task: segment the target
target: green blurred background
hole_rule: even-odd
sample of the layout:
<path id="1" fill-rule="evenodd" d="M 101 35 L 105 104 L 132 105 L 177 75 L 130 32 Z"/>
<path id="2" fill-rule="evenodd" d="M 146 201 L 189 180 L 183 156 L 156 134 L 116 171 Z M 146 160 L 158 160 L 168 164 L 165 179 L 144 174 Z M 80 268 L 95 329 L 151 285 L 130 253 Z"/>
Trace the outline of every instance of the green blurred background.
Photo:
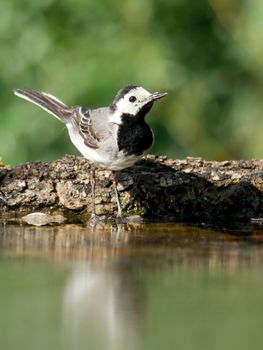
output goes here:
<path id="1" fill-rule="evenodd" d="M 78 154 L 69 141 L 65 127 L 45 112 L 27 102 L 13 96 L 12 89 L 16 87 L 25 87 L 50 92 L 68 104 L 95 107 L 110 104 L 117 90 L 127 83 L 136 83 L 151 91 L 168 91 L 170 96 L 156 104 L 148 120 L 155 132 L 155 145 L 152 152 L 176 158 L 196 156 L 217 160 L 239 158 L 261 158 L 263 153 L 263 142 L 262 138 L 263 122 L 262 110 L 263 100 L 263 3 L 258 0 L 161 0 L 105 0 L 101 1 L 89 0 L 1 0 L 0 5 L 0 102 L 1 106 L 0 123 L 0 155 L 5 163 L 14 164 L 37 159 L 52 160 L 66 153 Z"/>

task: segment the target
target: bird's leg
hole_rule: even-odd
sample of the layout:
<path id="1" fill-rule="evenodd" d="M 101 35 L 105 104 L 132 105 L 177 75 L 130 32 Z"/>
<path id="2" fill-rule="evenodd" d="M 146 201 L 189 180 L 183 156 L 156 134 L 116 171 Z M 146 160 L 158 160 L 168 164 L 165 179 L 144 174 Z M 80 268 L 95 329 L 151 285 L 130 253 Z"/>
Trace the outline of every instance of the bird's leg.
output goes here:
<path id="1" fill-rule="evenodd" d="M 115 171 L 113 174 L 114 176 L 113 185 L 118 208 L 117 219 L 119 219 L 121 223 L 125 223 L 126 221 L 123 215 L 122 214 L 121 204 L 120 203 L 119 196 L 117 188 L 118 182 L 118 177 L 119 173 Z"/>
<path id="2" fill-rule="evenodd" d="M 96 205 L 95 202 L 96 197 L 95 196 L 95 187 L 96 183 L 95 176 L 95 169 L 93 169 L 90 172 L 91 191 L 92 193 L 92 213 L 91 217 L 92 219 L 95 223 L 99 222 L 99 217 L 96 213 L 95 206 Z"/>

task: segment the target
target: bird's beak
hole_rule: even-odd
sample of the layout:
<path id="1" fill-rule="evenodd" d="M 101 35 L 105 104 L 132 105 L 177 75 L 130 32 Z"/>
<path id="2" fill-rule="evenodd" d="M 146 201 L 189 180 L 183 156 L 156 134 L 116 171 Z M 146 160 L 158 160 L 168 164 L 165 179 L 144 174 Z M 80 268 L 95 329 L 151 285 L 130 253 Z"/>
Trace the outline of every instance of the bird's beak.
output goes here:
<path id="1" fill-rule="evenodd" d="M 164 97 L 168 94 L 167 92 L 159 93 L 161 92 L 156 92 L 150 95 L 150 96 L 146 98 L 146 101 L 149 102 L 154 101 L 160 99 Z"/>

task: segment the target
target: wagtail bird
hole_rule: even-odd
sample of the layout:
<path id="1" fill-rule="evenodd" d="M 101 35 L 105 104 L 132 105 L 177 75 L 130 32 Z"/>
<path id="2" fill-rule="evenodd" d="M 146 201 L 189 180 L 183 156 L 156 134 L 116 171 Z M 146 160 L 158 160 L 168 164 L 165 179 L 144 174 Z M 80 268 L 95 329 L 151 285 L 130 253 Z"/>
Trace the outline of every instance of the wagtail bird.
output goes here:
<path id="1" fill-rule="evenodd" d="M 139 86 L 129 84 L 121 89 L 117 94 L 112 103 L 108 106 L 94 109 L 78 106 L 69 107 L 55 97 L 47 93 L 34 91 L 27 89 L 17 89 L 13 91 L 16 95 L 33 103 L 39 106 L 54 116 L 62 122 L 66 124 L 71 141 L 84 157 L 88 159 L 96 167 L 100 167 L 111 170 L 115 173 L 114 180 L 114 188 L 118 209 L 118 217 L 123 223 L 124 220 L 117 190 L 118 172 L 123 169 L 130 167 L 145 154 L 149 150 L 153 143 L 153 134 L 151 129 L 145 121 L 145 116 L 151 109 L 155 101 L 167 95 L 167 93 L 151 93 Z M 95 169 L 92 167 L 91 174 L 92 206 L 92 217 L 95 222 L 99 220 L 95 210 Z"/>

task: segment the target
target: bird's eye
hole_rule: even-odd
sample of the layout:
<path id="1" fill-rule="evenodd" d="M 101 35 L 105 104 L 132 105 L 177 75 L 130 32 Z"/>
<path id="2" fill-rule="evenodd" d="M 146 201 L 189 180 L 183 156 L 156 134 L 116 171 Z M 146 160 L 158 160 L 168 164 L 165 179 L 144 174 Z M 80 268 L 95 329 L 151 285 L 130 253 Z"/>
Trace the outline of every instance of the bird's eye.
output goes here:
<path id="1" fill-rule="evenodd" d="M 136 101 L 136 97 L 134 96 L 130 96 L 129 99 L 130 102 L 135 102 Z"/>

